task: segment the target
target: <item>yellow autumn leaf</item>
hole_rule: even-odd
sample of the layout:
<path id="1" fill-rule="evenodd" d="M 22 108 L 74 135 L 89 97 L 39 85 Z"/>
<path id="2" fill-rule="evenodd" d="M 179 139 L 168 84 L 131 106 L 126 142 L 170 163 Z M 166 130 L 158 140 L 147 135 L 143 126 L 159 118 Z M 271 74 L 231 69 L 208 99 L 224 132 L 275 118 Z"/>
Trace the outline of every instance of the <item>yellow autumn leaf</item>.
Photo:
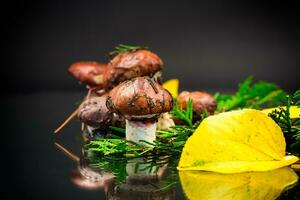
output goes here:
<path id="1" fill-rule="evenodd" d="M 280 128 L 272 119 L 262 112 L 254 109 L 239 110 L 221 113 L 216 115 L 210 116 L 203 121 L 193 134 L 187 141 L 183 149 L 178 167 L 179 170 L 199 170 L 212 171 L 222 173 L 237 173 L 251 171 L 266 171 L 271 170 L 292 164 L 299 159 L 294 156 L 285 156 L 286 145 L 284 137 Z"/>
<path id="2" fill-rule="evenodd" d="M 185 194 L 189 200 L 195 200 L 202 199 L 209 200 L 220 200 L 218 199 L 227 200 L 270 200 L 277 199 L 283 191 L 284 189 L 293 185 L 297 182 L 298 178 L 296 173 L 290 167 L 286 167 L 265 172 L 247 172 L 235 174 L 222 174 L 213 172 L 193 171 L 179 171 L 180 181 Z"/>
<path id="3" fill-rule="evenodd" d="M 300 108 L 296 106 L 291 106 L 290 109 L 290 116 L 293 120 L 295 118 L 299 118 L 300 116 Z M 277 109 L 278 110 L 281 108 L 279 107 L 273 107 L 275 108 L 271 108 L 263 109 L 262 112 L 263 112 L 267 114 L 268 114 Z M 286 108 L 284 105 L 282 108 L 286 109 Z"/>
<path id="4" fill-rule="evenodd" d="M 171 79 L 163 83 L 162 87 L 163 85 L 163 89 L 164 88 L 169 91 L 174 98 L 176 98 L 178 96 L 179 80 L 177 79 Z"/>

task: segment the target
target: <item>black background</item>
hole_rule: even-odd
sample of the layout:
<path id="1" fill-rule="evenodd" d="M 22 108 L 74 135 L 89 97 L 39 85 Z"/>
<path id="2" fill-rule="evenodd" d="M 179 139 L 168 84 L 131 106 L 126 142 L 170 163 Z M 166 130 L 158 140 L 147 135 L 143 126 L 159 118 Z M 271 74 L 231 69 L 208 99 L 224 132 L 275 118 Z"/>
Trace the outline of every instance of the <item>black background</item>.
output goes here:
<path id="1" fill-rule="evenodd" d="M 5 56 L 3 66 L 6 70 L 2 77 L 6 84 L 1 84 L 2 90 L 6 93 L 60 90 L 76 90 L 81 88 L 76 81 L 68 74 L 67 69 L 71 63 L 80 60 L 94 60 L 102 62 L 108 62 L 107 53 L 120 43 L 147 46 L 153 51 L 160 55 L 165 64 L 164 74 L 165 79 L 176 77 L 180 79 L 182 88 L 219 90 L 236 88 L 237 83 L 249 75 L 253 75 L 256 80 L 265 80 L 277 83 L 286 90 L 293 91 L 299 88 L 299 27 L 297 1 L 284 1 L 276 0 L 267 2 L 257 1 L 130 1 L 38 1 L 28 1 L 13 1 L 2 9 L 9 11 L 4 16 L 4 30 Z"/>
<path id="2" fill-rule="evenodd" d="M 75 108 L 74 103 L 85 95 L 84 87 L 68 74 L 67 69 L 71 63 L 81 60 L 95 60 L 101 62 L 108 62 L 107 53 L 120 43 L 147 46 L 161 57 L 165 63 L 164 79 L 179 77 L 182 89 L 204 89 L 214 91 L 234 90 L 239 82 L 252 74 L 256 80 L 264 80 L 274 82 L 286 90 L 293 91 L 300 88 L 299 73 L 299 42 L 300 28 L 298 19 L 299 11 L 295 1 L 210 1 L 114 1 L 110 0 L 104 1 L 29 1 L 13 1 L 1 6 L 2 43 L 1 82 L 1 94 L 5 96 L 0 102 L 2 106 L 0 115 L 2 138 L 1 150 L 2 154 L 1 171 L 4 177 L 1 182 L 1 198 L 19 199 L 102 199 L 105 195 L 100 191 L 93 193 L 83 191 L 70 184 L 69 172 L 77 166 L 52 146 L 56 140 L 80 156 L 80 146 L 75 138 L 80 136 L 79 123 L 75 120 L 70 124 L 57 136 L 53 137 L 53 131 Z"/>

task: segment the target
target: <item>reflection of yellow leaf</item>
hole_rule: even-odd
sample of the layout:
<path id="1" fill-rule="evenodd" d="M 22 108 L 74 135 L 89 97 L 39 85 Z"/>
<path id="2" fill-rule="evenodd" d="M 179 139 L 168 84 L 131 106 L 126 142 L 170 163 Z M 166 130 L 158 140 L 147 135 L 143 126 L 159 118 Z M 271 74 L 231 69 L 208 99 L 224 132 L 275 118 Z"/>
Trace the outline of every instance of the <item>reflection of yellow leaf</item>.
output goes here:
<path id="1" fill-rule="evenodd" d="M 180 171 L 179 174 L 182 187 L 188 199 L 193 200 L 203 199 L 208 200 L 272 200 L 277 198 L 282 192 L 286 188 L 296 183 L 298 178 L 295 172 L 288 167 L 282 168 L 266 172 L 252 172 L 233 174 L 221 174 L 212 172 L 190 171 Z"/>
<path id="2" fill-rule="evenodd" d="M 299 108 L 296 106 L 291 106 L 290 109 L 290 114 L 291 118 L 299 118 L 300 116 L 300 108 Z M 267 114 L 271 113 L 272 111 L 277 109 L 278 111 L 279 109 L 279 107 L 274 107 L 276 108 L 270 108 L 264 109 L 261 111 Z M 282 108 L 286 109 L 286 108 L 284 105 Z"/>
<path id="3" fill-rule="evenodd" d="M 250 171 L 265 171 L 274 169 L 289 165 L 299 160 L 294 156 L 285 156 L 286 143 L 282 132 L 279 126 L 269 117 L 260 111 L 248 109 L 234 111 L 221 113 L 207 118 L 203 121 L 186 143 L 181 156 L 178 168 L 180 170 L 201 170 L 218 172 L 223 173 L 236 173 Z"/>
<path id="4" fill-rule="evenodd" d="M 177 79 L 171 79 L 163 83 L 163 88 L 164 88 L 170 92 L 175 99 L 178 95 L 179 80 Z"/>
<path id="5" fill-rule="evenodd" d="M 300 170 L 300 164 L 294 164 L 290 166 L 292 167 L 291 168 L 295 169 L 296 170 Z"/>

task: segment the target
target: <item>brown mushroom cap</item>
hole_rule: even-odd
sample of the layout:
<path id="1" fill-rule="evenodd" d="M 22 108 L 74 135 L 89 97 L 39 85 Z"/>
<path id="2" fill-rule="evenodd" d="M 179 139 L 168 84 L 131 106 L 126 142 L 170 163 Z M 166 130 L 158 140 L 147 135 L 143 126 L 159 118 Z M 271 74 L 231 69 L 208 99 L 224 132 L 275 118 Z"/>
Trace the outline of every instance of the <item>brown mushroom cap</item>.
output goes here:
<path id="1" fill-rule="evenodd" d="M 107 96 L 102 96 L 98 97 L 92 97 L 83 101 L 79 108 L 78 116 L 81 121 L 86 124 L 92 126 L 98 126 L 104 124 L 106 124 L 110 122 L 112 117 L 112 113 L 108 110 L 106 106 L 106 102 Z"/>
<path id="2" fill-rule="evenodd" d="M 111 111 L 122 114 L 128 119 L 154 118 L 156 118 L 160 113 L 167 112 L 171 110 L 173 106 L 173 99 L 170 93 L 166 90 L 159 84 L 148 77 L 138 77 L 127 81 L 126 81 L 117 86 L 110 91 L 109 96 L 107 100 L 107 106 Z"/>
<path id="3" fill-rule="evenodd" d="M 90 86 L 98 86 L 104 84 L 105 84 L 105 74 L 107 70 L 107 65 L 102 63 L 86 61 L 80 61 L 82 62 L 77 62 L 71 65 L 68 70 L 73 76 L 77 78 L 80 82 L 88 84 Z"/>
<path id="4" fill-rule="evenodd" d="M 110 80 L 109 80 L 111 85 L 116 85 L 122 82 L 136 77 L 147 76 L 151 77 L 158 72 L 162 70 L 163 63 L 161 59 L 155 54 L 147 50 L 138 50 L 134 51 L 131 51 L 120 53 L 116 56 L 110 61 L 109 66 L 108 74 L 110 74 Z"/>
<path id="5" fill-rule="evenodd" d="M 124 127 L 125 123 L 125 119 L 123 117 L 111 112 L 106 106 L 107 94 L 100 96 L 93 96 L 83 101 L 79 108 L 78 116 L 80 120 L 81 121 L 89 126 L 98 127 L 102 129 L 106 129 L 109 125 L 116 125 L 120 127 Z"/>
<path id="6" fill-rule="evenodd" d="M 216 108 L 216 103 L 213 97 L 209 93 L 200 91 L 188 92 L 189 91 L 184 91 L 180 93 L 177 99 L 178 101 L 178 105 L 184 109 L 186 108 L 188 100 L 191 99 L 193 104 L 193 110 L 198 116 L 205 111 L 206 111 L 210 114 L 214 114 L 214 112 Z"/>

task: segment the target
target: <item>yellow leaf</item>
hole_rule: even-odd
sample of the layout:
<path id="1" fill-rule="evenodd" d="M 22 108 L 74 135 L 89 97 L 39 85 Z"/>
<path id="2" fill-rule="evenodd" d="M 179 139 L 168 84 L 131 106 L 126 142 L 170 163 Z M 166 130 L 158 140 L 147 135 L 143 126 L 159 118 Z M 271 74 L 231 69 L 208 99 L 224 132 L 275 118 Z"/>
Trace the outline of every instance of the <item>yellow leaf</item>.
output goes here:
<path id="1" fill-rule="evenodd" d="M 237 173 L 249 171 L 266 171 L 271 170 L 292 164 L 299 159 L 294 156 L 285 156 L 286 144 L 283 134 L 279 126 L 269 117 L 260 111 L 251 109 L 244 109 L 228 112 L 226 112 L 211 116 L 205 119 L 196 130 L 192 136 L 188 139 L 183 149 L 178 168 L 180 170 L 199 170 L 212 171 L 222 173 Z"/>
<path id="2" fill-rule="evenodd" d="M 213 172 L 193 171 L 180 171 L 179 174 L 182 187 L 186 196 L 191 200 L 205 199 L 206 200 L 245 200 L 270 200 L 277 199 L 284 189 L 295 184 L 298 179 L 297 175 L 290 167 L 286 167 L 265 172 L 249 172 L 234 174 L 222 174 Z"/>
<path id="3" fill-rule="evenodd" d="M 179 95 L 178 94 L 179 80 L 177 79 L 171 79 L 163 83 L 163 88 L 164 88 L 169 91 L 174 98 L 175 98 Z"/>
<path id="4" fill-rule="evenodd" d="M 300 116 L 300 108 L 296 106 L 291 106 L 290 109 L 290 116 L 292 119 L 297 118 L 299 118 Z M 273 107 L 275 108 L 270 108 L 264 109 L 261 111 L 267 114 L 271 113 L 272 111 L 277 109 L 278 111 L 280 107 Z M 282 108 L 286 109 L 285 105 L 284 107 L 283 105 Z"/>

